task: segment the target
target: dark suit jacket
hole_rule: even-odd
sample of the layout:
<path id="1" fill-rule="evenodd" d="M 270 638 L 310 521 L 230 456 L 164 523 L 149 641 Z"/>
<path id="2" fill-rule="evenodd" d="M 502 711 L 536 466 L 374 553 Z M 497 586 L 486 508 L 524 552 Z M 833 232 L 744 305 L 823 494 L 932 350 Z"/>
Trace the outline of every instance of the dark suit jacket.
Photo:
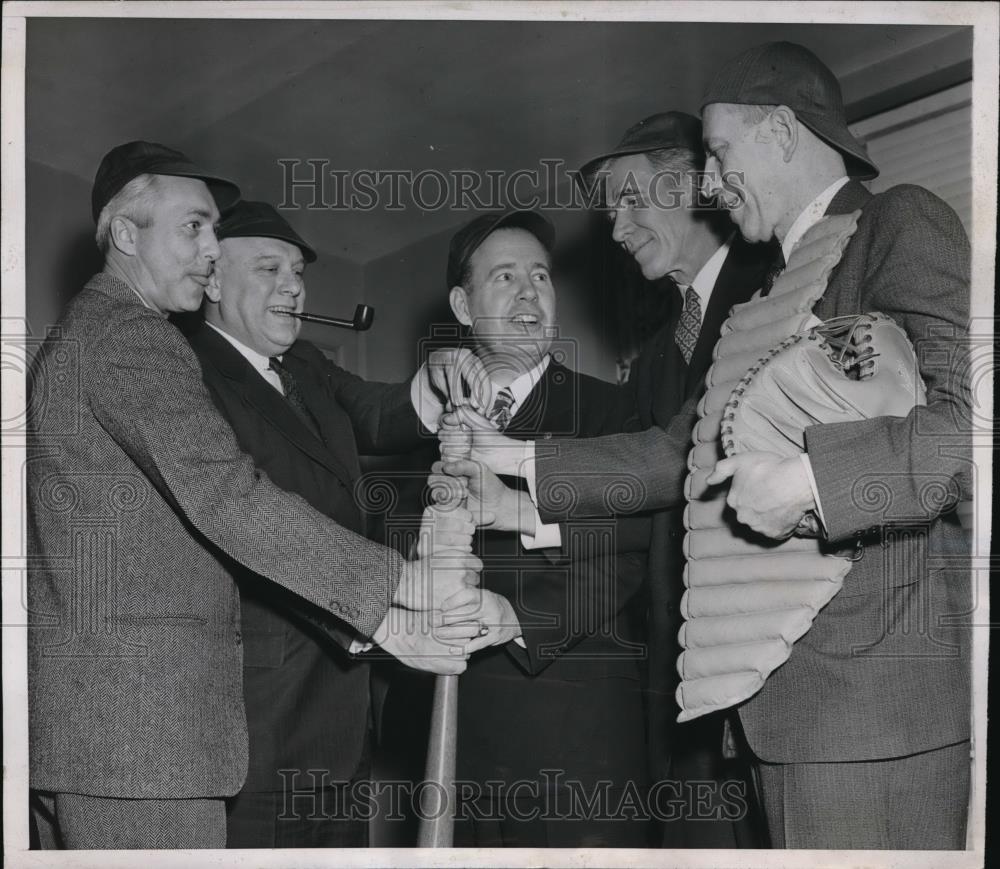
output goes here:
<path id="1" fill-rule="evenodd" d="M 402 557 L 329 520 L 300 498 L 276 487 L 242 450 L 205 389 L 198 359 L 175 326 L 143 304 L 128 285 L 102 272 L 68 304 L 56 334 L 40 350 L 33 373 L 27 482 L 29 577 L 29 695 L 31 786 L 46 790 L 132 798 L 222 797 L 238 792 L 246 776 L 248 757 L 238 593 L 228 569 L 231 558 L 337 617 L 367 636 L 379 625 L 400 576 Z"/>
<path id="2" fill-rule="evenodd" d="M 513 642 L 476 653 L 460 681 L 457 776 L 464 780 L 541 781 L 541 769 L 562 770 L 564 778 L 585 782 L 608 779 L 618 788 L 631 781 L 640 786 L 646 780 L 640 671 L 645 655 L 638 593 L 643 583 L 645 552 L 619 552 L 628 536 L 643 546 L 648 534 L 645 519 L 577 523 L 563 530 L 568 556 L 524 550 L 517 534 L 483 531 L 476 549 L 484 561 L 481 585 L 508 598 L 519 618 L 526 650 Z M 630 397 L 622 388 L 575 372 L 553 362 L 515 415 L 505 433 L 517 439 L 537 438 L 554 431 L 589 437 L 616 430 L 626 413 Z"/>
<path id="3" fill-rule="evenodd" d="M 670 317 L 643 350 L 634 367 L 635 410 L 629 433 L 595 441 L 555 439 L 537 450 L 536 472 L 541 517 L 548 522 L 561 520 L 565 514 L 557 493 L 561 478 L 578 479 L 578 515 L 608 515 L 605 488 L 624 473 L 629 481 L 640 480 L 626 506 L 634 510 L 653 510 L 649 560 L 649 714 L 651 775 L 660 780 L 670 775 L 670 738 L 677 712 L 674 698 L 681 584 L 683 528 L 681 507 L 661 508 L 682 503 L 682 484 L 687 472 L 686 463 L 694 417 L 677 417 L 685 402 L 700 397 L 722 323 L 733 305 L 746 301 L 760 285 L 774 253 L 771 248 L 747 244 L 737 235 L 715 283 L 690 364 L 686 364 L 673 338 L 682 306 L 675 289 Z M 659 437 L 671 425 L 674 432 L 672 462 L 645 448 L 650 434 Z M 608 476 L 600 478 L 582 473 L 587 468 L 604 468 Z M 670 479 L 670 485 L 663 488 L 663 477 Z"/>
<path id="4" fill-rule="evenodd" d="M 795 646 L 790 659 L 740 711 L 751 746 L 763 759 L 775 761 L 850 761 L 902 756 L 968 739 L 971 695 L 967 615 L 972 605 L 968 542 L 953 510 L 960 498 L 971 497 L 971 413 L 966 349 L 970 296 L 970 246 L 957 216 L 944 202 L 922 188 L 901 185 L 874 197 L 852 181 L 839 191 L 827 211 L 833 215 L 863 209 L 859 226 L 815 311 L 821 319 L 876 310 L 891 316 L 916 345 L 919 368 L 927 388 L 927 405 L 904 418 L 885 417 L 807 429 L 806 442 L 831 545 L 860 543 L 862 547 L 841 591 L 818 615 L 811 630 Z"/>
<path id="5" fill-rule="evenodd" d="M 277 791 L 289 786 L 309 788 L 315 780 L 305 770 L 316 770 L 315 783 L 322 786 L 321 771 L 328 774 L 327 784 L 348 779 L 357 771 L 365 747 L 369 710 L 369 667 L 353 658 L 324 631 L 323 612 L 232 561 L 232 575 L 239 585 L 244 657 L 244 688 L 250 745 L 250 767 L 243 791 Z M 393 447 L 392 438 L 409 431 L 416 446 L 418 423 L 407 390 L 364 383 L 328 361 L 316 347 L 300 340 L 283 355 L 284 364 L 295 377 L 301 395 L 321 430 L 318 439 L 299 415 L 223 336 L 204 323 L 187 336 L 199 359 L 212 400 L 232 426 L 241 447 L 276 486 L 301 496 L 314 508 L 346 528 L 363 534 L 363 518 L 352 494 L 360 472 L 352 416 L 370 427 L 364 436 L 370 446 Z M 296 781 L 284 781 L 279 769 L 301 770 Z"/>

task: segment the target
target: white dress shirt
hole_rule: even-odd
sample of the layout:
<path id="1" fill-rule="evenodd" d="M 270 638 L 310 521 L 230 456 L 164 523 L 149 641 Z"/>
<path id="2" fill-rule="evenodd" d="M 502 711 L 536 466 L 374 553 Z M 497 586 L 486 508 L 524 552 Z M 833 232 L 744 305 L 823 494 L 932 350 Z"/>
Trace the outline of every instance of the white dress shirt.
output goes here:
<path id="1" fill-rule="evenodd" d="M 249 363 L 265 380 L 281 394 L 285 395 L 279 376 L 270 366 L 270 357 L 264 356 L 240 341 L 230 334 L 206 320 L 206 324 L 227 340 Z M 279 361 L 283 358 L 279 356 Z"/>
<path id="2" fill-rule="evenodd" d="M 709 302 L 723 265 L 729 253 L 734 234 L 732 234 L 705 263 L 692 281 L 691 286 L 697 294 L 700 302 L 700 317 L 703 324 Z M 679 287 L 683 299 L 685 288 Z"/>
<path id="3" fill-rule="evenodd" d="M 796 246 L 808 230 L 822 219 L 836 194 L 849 180 L 847 176 L 842 176 L 825 189 L 807 205 L 794 221 L 782 242 L 782 251 L 787 264 Z M 816 506 L 816 513 L 825 527 L 817 486 L 808 455 L 805 451 L 800 457 L 805 469 Z M 806 326 L 810 327 L 819 324 L 818 319 L 814 318 Z"/>

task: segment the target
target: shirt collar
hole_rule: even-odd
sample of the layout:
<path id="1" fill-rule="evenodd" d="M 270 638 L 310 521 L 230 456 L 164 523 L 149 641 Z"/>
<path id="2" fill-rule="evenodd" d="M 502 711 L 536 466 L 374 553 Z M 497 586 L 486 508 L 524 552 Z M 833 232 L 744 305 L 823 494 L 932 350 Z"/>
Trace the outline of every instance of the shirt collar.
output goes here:
<path id="1" fill-rule="evenodd" d="M 701 309 L 703 315 L 724 263 L 730 251 L 731 244 L 735 233 L 731 233 L 729 237 L 705 263 L 694 278 L 691 285 L 698 295 L 701 302 Z"/>
<path id="2" fill-rule="evenodd" d="M 800 213 L 791 226 L 782 244 L 782 251 L 786 264 L 794 248 L 808 230 L 824 216 L 832 200 L 836 194 L 849 180 L 847 176 L 842 176 L 824 190 Z"/>
<path id="3" fill-rule="evenodd" d="M 505 388 L 514 396 L 510 411 L 512 417 L 517 409 L 528 396 L 542 377 L 550 364 L 551 358 L 547 353 L 538 364 L 528 371 L 520 375 Z M 491 381 L 491 394 L 489 407 L 492 408 L 501 387 Z"/>
<path id="4" fill-rule="evenodd" d="M 255 370 L 264 375 L 269 371 L 270 358 L 263 355 L 241 342 L 233 336 L 212 323 L 205 321 L 207 325 L 213 329 L 230 343 L 251 365 Z M 278 356 L 280 361 L 282 356 Z"/>

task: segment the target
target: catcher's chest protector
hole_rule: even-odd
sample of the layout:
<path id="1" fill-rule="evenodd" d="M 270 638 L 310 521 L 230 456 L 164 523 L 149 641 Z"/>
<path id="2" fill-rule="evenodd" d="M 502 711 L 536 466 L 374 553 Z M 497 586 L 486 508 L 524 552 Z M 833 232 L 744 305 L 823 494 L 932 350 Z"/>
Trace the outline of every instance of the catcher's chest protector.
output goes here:
<path id="1" fill-rule="evenodd" d="M 722 329 L 706 379 L 707 390 L 700 404 L 686 484 L 685 590 L 680 607 L 685 621 L 679 634 L 683 650 L 677 665 L 682 680 L 676 692 L 681 722 L 746 700 L 760 690 L 768 676 L 789 658 L 793 643 L 808 631 L 817 612 L 837 594 L 852 564 L 847 558 L 822 554 L 816 538 L 794 537 L 779 543 L 755 535 L 726 510 L 727 485 L 710 492 L 704 481 L 722 455 L 724 436 L 732 453 L 734 404 L 739 402 L 742 382 L 751 369 L 758 369 L 777 345 L 821 323 L 811 311 L 826 290 L 829 277 L 856 228 L 859 213 L 828 217 L 813 226 L 798 244 L 767 298 L 756 297 L 735 307 Z M 800 443 L 787 454 L 803 451 Z"/>

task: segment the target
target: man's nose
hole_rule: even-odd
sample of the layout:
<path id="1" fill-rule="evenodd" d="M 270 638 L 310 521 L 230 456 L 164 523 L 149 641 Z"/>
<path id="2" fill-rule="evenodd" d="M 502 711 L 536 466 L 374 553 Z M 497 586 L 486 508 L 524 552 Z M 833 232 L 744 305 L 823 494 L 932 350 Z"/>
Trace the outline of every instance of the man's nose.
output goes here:
<path id="1" fill-rule="evenodd" d="M 533 281 L 529 275 L 520 279 L 518 290 L 518 298 L 522 299 L 533 300 L 537 298 L 538 293 Z"/>
<path id="2" fill-rule="evenodd" d="M 627 211 L 623 209 L 615 209 L 611 211 L 612 229 L 612 239 L 617 243 L 622 243 L 628 235 L 631 227 L 631 223 L 627 215 Z"/>
<path id="3" fill-rule="evenodd" d="M 203 235 L 202 256 L 210 262 L 215 263 L 218 259 L 220 255 L 220 247 L 214 230 L 210 226 Z"/>
<path id="4" fill-rule="evenodd" d="M 286 271 L 281 274 L 278 288 L 280 293 L 296 297 L 303 291 L 302 282 L 298 275 L 291 271 Z"/>

